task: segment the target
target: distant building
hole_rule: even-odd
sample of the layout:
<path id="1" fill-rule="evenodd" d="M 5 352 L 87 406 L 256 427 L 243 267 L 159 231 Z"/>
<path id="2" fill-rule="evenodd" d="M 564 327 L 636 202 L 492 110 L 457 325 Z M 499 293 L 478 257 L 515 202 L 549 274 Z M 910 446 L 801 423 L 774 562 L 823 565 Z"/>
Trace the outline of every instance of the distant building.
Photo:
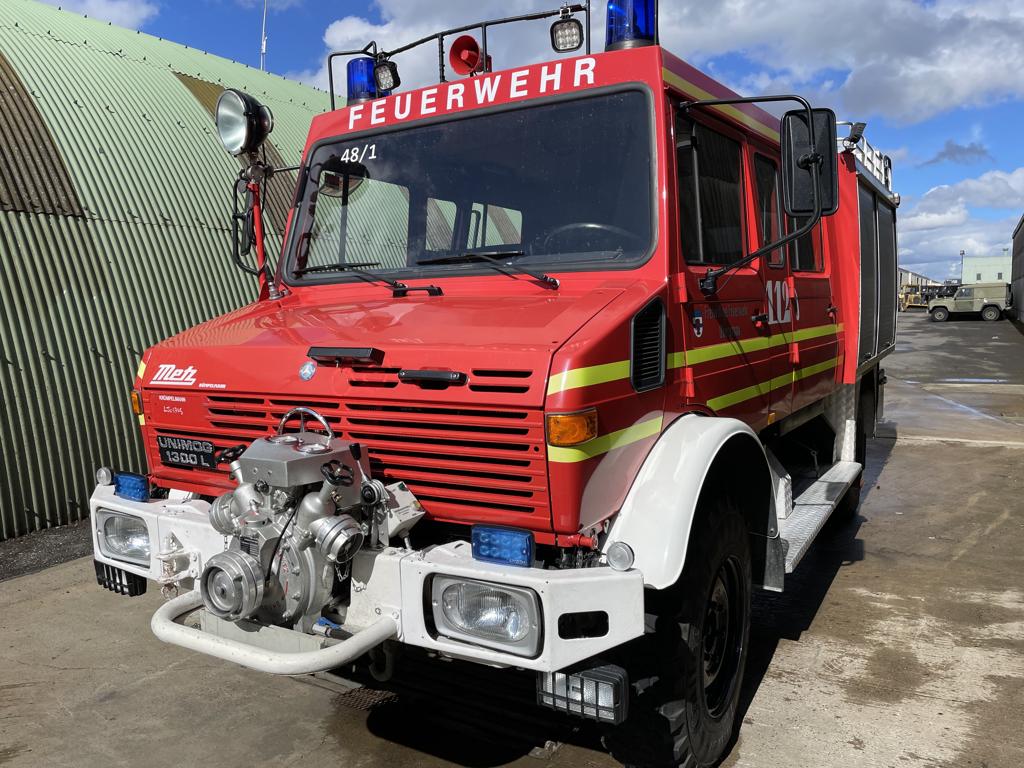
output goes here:
<path id="1" fill-rule="evenodd" d="M 963 284 L 987 282 L 1010 282 L 1011 276 L 1011 256 L 1007 254 L 1002 256 L 964 256 L 963 261 L 961 280 Z"/>
<path id="2" fill-rule="evenodd" d="M 241 167 L 220 145 L 212 114 L 217 97 L 226 86 L 246 90 L 274 111 L 276 126 L 266 150 L 271 163 L 298 163 L 312 117 L 328 108 L 328 94 L 191 48 L 28 0 L 1 0 L 0 7 L 0 307 L 0 485 L 0 540 L 87 517 L 96 466 L 140 471 L 146 466 L 129 395 L 141 353 L 151 344 L 255 299 L 255 280 L 230 264 L 231 185 Z M 267 220 L 271 243 L 279 245 L 296 178 L 291 173 L 270 189 Z"/>
<path id="3" fill-rule="evenodd" d="M 899 288 L 906 286 L 921 287 L 935 285 L 939 285 L 940 283 L 926 276 L 901 267 L 898 271 Z"/>

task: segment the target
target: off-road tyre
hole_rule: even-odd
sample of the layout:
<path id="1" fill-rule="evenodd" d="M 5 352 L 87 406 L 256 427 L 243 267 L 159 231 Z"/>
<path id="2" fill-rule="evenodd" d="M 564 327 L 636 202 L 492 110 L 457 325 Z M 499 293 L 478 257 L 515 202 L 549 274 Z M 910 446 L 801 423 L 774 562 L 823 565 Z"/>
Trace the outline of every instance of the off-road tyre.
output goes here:
<path id="1" fill-rule="evenodd" d="M 991 306 L 984 307 L 981 314 L 983 319 L 988 322 L 994 322 L 1000 320 L 1002 317 L 1002 312 L 998 307 L 989 305 Z"/>
<path id="2" fill-rule="evenodd" d="M 648 633 L 628 648 L 628 667 L 634 690 L 627 720 L 605 736 L 605 745 L 613 756 L 631 768 L 702 768 L 717 764 L 732 741 L 749 642 L 751 593 L 751 562 L 748 530 L 734 503 L 725 498 L 701 500 L 687 552 L 685 568 L 677 584 L 666 590 L 649 593 L 645 608 Z"/>
<path id="3" fill-rule="evenodd" d="M 931 310 L 931 319 L 935 322 L 946 322 L 949 318 L 949 311 L 942 307 Z"/>

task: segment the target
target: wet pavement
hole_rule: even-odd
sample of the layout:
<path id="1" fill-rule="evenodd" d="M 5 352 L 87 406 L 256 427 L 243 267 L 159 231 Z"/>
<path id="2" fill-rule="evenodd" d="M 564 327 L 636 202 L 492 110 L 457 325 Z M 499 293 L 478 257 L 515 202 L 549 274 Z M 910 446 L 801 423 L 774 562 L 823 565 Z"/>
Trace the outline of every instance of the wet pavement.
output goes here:
<path id="1" fill-rule="evenodd" d="M 899 352 L 888 360 L 888 437 L 872 441 L 860 515 L 848 525 L 829 524 L 781 595 L 758 597 L 749 666 L 744 687 L 742 728 L 725 766 L 751 768 L 889 767 L 912 768 L 1017 768 L 1024 765 L 1024 537 L 1024 453 L 1014 443 L 1024 412 L 1024 338 L 1008 323 L 954 322 L 938 325 L 912 314 L 902 315 Z M 352 692 L 255 673 L 157 642 L 149 633 L 148 618 L 161 601 L 157 593 L 129 601 L 96 588 L 90 559 L 80 559 L 0 583 L 0 766 L 229 766 L 328 765 L 399 768 L 409 766 L 611 767 L 589 727 L 533 709 L 530 676 L 413 661 L 399 695 L 363 690 Z M 530 750 L 551 740 L 563 745 L 531 757 Z"/>

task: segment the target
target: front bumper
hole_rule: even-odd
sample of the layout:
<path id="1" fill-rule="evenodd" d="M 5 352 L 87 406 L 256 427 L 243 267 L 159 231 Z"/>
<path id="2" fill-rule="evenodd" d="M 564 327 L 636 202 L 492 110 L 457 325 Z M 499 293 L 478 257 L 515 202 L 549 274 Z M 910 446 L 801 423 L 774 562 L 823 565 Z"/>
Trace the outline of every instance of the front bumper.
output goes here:
<path id="1" fill-rule="evenodd" d="M 643 579 L 638 571 L 619 572 L 605 567 L 557 570 L 503 566 L 474 560 L 468 542 L 456 542 L 419 551 L 391 548 L 361 551 L 353 562 L 351 600 L 342 629 L 353 634 L 349 639 L 310 650 L 311 635 L 273 627 L 270 644 L 256 638 L 257 632 L 235 631 L 210 631 L 218 623 L 204 614 L 201 630 L 178 623 L 182 615 L 202 606 L 198 593 L 191 591 L 163 606 L 152 618 L 153 632 L 162 640 L 266 672 L 290 675 L 328 670 L 352 661 L 386 639 L 417 646 L 451 657 L 491 665 L 555 672 L 640 636 L 644 632 Z M 161 583 L 191 590 L 208 559 L 227 548 L 228 540 L 209 526 L 207 502 L 183 499 L 138 503 L 115 497 L 111 488 L 99 486 L 91 499 L 95 559 Z M 539 642 L 536 655 L 528 658 L 495 648 L 488 648 L 444 636 L 433 623 L 432 580 L 440 576 L 532 589 L 540 601 Z M 96 521 L 100 509 L 136 516 L 144 521 L 149 531 L 152 552 L 149 567 L 110 558 L 101 551 Z M 575 614 L 603 614 L 608 618 L 597 636 L 579 636 L 565 631 Z"/>

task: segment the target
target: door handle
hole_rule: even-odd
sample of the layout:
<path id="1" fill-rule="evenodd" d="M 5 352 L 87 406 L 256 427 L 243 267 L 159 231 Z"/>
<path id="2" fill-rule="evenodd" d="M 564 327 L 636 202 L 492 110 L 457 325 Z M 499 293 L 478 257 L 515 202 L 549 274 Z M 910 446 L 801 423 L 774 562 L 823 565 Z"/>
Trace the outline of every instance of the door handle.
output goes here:
<path id="1" fill-rule="evenodd" d="M 764 313 L 752 315 L 751 320 L 757 329 L 761 329 L 767 326 L 769 319 L 768 315 Z"/>

